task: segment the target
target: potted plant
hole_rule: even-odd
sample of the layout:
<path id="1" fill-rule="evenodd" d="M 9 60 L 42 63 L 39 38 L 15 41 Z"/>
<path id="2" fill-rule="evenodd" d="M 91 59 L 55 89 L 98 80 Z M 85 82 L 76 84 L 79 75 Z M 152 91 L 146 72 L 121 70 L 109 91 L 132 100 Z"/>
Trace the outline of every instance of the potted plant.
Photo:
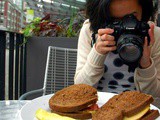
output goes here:
<path id="1" fill-rule="evenodd" d="M 53 46 L 69 48 L 77 48 L 78 36 L 79 32 L 84 21 L 84 17 L 82 16 L 78 13 L 78 14 L 71 16 L 73 17 L 68 17 L 63 19 L 59 19 L 52 21 L 51 19 L 51 15 L 49 14 L 44 17 L 45 18 L 39 19 L 41 18 L 36 18 L 29 24 L 24 28 L 22 32 L 24 33 L 26 39 L 25 43 L 27 44 L 27 71 L 26 69 L 27 77 L 27 83 L 26 87 L 27 91 L 28 91 L 42 87 L 44 78 L 45 70 L 47 56 L 48 46 Z M 33 83 L 34 80 L 34 85 Z"/>

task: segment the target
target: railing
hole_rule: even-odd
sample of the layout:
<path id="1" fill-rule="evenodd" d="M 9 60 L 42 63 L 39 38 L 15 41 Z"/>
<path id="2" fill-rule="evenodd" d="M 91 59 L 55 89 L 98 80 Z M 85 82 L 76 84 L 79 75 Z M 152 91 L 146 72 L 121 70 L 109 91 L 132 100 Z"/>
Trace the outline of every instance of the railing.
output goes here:
<path id="1" fill-rule="evenodd" d="M 0 100 L 10 99 L 11 100 L 18 99 L 20 95 L 21 95 L 26 92 L 26 46 L 27 45 L 23 44 L 24 38 L 22 34 L 6 31 L 0 30 Z"/>

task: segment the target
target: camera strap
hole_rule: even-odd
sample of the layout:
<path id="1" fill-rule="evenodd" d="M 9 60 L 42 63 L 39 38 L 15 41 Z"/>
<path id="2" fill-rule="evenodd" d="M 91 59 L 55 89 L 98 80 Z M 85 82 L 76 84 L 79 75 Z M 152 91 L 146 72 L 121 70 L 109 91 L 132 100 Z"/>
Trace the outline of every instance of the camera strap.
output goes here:
<path id="1" fill-rule="evenodd" d="M 96 42 L 96 38 L 95 37 L 96 33 L 94 32 L 91 37 L 92 37 L 91 43 L 91 47 L 93 47 L 93 46 Z"/>
<path id="2" fill-rule="evenodd" d="M 124 61 L 124 64 L 128 65 L 128 72 L 134 72 L 135 70 L 139 65 L 139 61 L 131 63 L 125 63 Z"/>

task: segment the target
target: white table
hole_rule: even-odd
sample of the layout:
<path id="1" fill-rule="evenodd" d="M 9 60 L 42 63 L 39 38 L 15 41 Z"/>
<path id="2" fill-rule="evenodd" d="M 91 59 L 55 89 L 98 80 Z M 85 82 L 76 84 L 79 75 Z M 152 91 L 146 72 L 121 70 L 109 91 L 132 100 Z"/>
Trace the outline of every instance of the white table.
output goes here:
<path id="1" fill-rule="evenodd" d="M 2 100 L 4 101 L 0 101 L 0 120 L 20 120 L 19 116 L 19 112 L 23 105 L 24 105 L 29 102 L 31 101 L 27 100 Z"/>

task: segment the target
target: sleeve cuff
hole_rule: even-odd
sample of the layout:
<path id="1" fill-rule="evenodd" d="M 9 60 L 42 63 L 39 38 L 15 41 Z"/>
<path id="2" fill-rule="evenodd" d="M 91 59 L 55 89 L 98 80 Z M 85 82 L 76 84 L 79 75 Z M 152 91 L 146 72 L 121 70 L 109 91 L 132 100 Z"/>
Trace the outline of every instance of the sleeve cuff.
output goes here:
<path id="1" fill-rule="evenodd" d="M 96 51 L 95 46 L 96 45 L 94 45 L 87 59 L 89 60 L 91 64 L 98 66 L 104 66 L 104 62 L 106 57 L 106 55 L 101 54 Z"/>
<path id="2" fill-rule="evenodd" d="M 150 78 L 154 76 L 156 72 L 156 69 L 155 68 L 153 59 L 151 57 L 151 61 L 152 63 L 150 67 L 149 65 L 149 67 L 145 69 L 137 68 L 137 71 L 140 77 L 146 78 Z"/>

